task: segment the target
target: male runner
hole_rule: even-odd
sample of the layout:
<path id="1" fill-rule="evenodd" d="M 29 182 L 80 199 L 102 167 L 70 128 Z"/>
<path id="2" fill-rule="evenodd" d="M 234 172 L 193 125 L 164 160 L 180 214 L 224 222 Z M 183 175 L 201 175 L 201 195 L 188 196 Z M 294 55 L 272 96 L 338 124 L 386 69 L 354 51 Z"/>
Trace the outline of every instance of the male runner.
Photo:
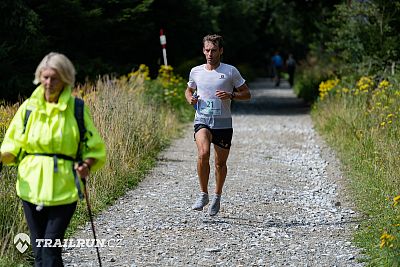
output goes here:
<path id="1" fill-rule="evenodd" d="M 235 67 L 227 64 L 221 63 L 221 57 L 223 53 L 223 37 L 215 35 L 208 35 L 203 38 L 203 52 L 207 63 L 195 67 L 190 71 L 188 86 L 185 92 L 186 100 L 192 105 L 196 105 L 196 112 L 194 122 L 195 139 L 198 151 L 197 170 L 199 179 L 200 193 L 192 208 L 200 211 L 209 203 L 208 188 L 210 169 L 209 163 L 211 142 L 214 144 L 215 164 L 215 173 L 216 181 L 215 194 L 209 207 L 209 215 L 214 216 L 219 212 L 222 191 L 227 173 L 227 168 L 226 164 L 230 149 L 233 132 L 230 106 L 232 100 L 247 100 L 251 98 L 249 89 L 239 72 Z"/>

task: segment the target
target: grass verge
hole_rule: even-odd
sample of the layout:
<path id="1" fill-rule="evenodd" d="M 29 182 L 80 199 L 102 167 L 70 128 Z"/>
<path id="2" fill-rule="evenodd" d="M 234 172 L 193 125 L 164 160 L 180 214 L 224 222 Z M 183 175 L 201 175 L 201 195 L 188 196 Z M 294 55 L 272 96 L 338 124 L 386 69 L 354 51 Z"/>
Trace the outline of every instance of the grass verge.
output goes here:
<path id="1" fill-rule="evenodd" d="M 323 95 L 315 105 L 312 111 L 312 117 L 318 131 L 337 152 L 338 156 L 343 164 L 345 174 L 349 179 L 349 185 L 358 209 L 362 215 L 362 219 L 359 229 L 355 235 L 355 242 L 363 249 L 367 266 L 399 266 L 400 260 L 400 210 L 397 204 L 400 199 L 400 181 L 399 177 L 400 169 L 398 162 L 400 158 L 400 148 L 399 139 L 400 135 L 399 110 L 400 100 L 396 81 L 375 83 L 367 77 L 361 77 L 353 87 L 349 86 L 348 80 L 345 84 L 338 82 L 332 83 L 332 88 L 327 91 L 323 89 Z"/>

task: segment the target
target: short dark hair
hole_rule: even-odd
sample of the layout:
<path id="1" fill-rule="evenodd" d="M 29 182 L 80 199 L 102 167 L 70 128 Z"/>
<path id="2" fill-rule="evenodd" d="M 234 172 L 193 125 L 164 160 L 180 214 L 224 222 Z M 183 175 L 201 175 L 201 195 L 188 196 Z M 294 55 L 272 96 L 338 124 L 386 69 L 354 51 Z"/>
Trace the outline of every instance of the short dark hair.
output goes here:
<path id="1" fill-rule="evenodd" d="M 223 37 L 219 35 L 215 34 L 208 34 L 210 35 L 206 35 L 203 39 L 203 47 L 205 43 L 206 42 L 210 42 L 216 45 L 220 48 L 224 47 L 223 46 Z"/>

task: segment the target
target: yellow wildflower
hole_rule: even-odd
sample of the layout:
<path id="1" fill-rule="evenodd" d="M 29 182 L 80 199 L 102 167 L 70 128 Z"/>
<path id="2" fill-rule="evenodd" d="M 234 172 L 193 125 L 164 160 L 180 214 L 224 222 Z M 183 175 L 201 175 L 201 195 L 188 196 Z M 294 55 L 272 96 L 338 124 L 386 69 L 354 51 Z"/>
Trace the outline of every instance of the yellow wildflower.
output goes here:
<path id="1" fill-rule="evenodd" d="M 393 198 L 393 202 L 392 206 L 396 206 L 400 200 L 400 195 L 397 196 Z"/>
<path id="2" fill-rule="evenodd" d="M 370 77 L 362 76 L 358 81 L 356 85 L 357 89 L 364 93 L 367 92 L 372 89 L 374 84 L 372 79 Z"/>
<path id="3" fill-rule="evenodd" d="M 351 90 L 350 89 L 345 87 L 343 88 L 342 89 L 342 93 L 346 94 L 347 93 Z"/>
<path id="4" fill-rule="evenodd" d="M 393 235 L 389 234 L 386 231 L 381 235 L 380 239 L 381 243 L 380 244 L 380 248 L 382 248 L 386 246 L 391 247 L 392 245 L 391 246 L 392 241 L 396 238 Z"/>
<path id="5" fill-rule="evenodd" d="M 144 64 L 141 64 L 137 70 L 128 74 L 128 78 L 134 78 L 139 77 L 144 79 L 147 80 L 149 79 L 149 67 Z"/>
<path id="6" fill-rule="evenodd" d="M 325 97 L 326 97 L 333 88 L 338 84 L 340 80 L 338 79 L 333 79 L 335 80 L 329 79 L 331 80 L 323 81 L 321 82 L 319 86 L 320 97 L 322 101 Z"/>
<path id="7" fill-rule="evenodd" d="M 390 85 L 390 83 L 386 80 L 384 80 L 380 82 L 378 86 L 379 89 L 387 89 Z"/>

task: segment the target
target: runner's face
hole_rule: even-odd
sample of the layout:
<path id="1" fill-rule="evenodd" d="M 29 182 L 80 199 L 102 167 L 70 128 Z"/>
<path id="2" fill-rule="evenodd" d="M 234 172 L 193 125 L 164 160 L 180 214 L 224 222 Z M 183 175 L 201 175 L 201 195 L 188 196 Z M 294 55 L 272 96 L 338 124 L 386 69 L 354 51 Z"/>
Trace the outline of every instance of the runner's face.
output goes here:
<path id="1" fill-rule="evenodd" d="M 207 41 L 204 43 L 203 52 L 204 53 L 207 63 L 208 64 L 214 66 L 219 64 L 220 62 L 220 58 L 223 52 L 223 48 L 219 48 L 218 46 L 213 44 L 212 42 Z"/>

